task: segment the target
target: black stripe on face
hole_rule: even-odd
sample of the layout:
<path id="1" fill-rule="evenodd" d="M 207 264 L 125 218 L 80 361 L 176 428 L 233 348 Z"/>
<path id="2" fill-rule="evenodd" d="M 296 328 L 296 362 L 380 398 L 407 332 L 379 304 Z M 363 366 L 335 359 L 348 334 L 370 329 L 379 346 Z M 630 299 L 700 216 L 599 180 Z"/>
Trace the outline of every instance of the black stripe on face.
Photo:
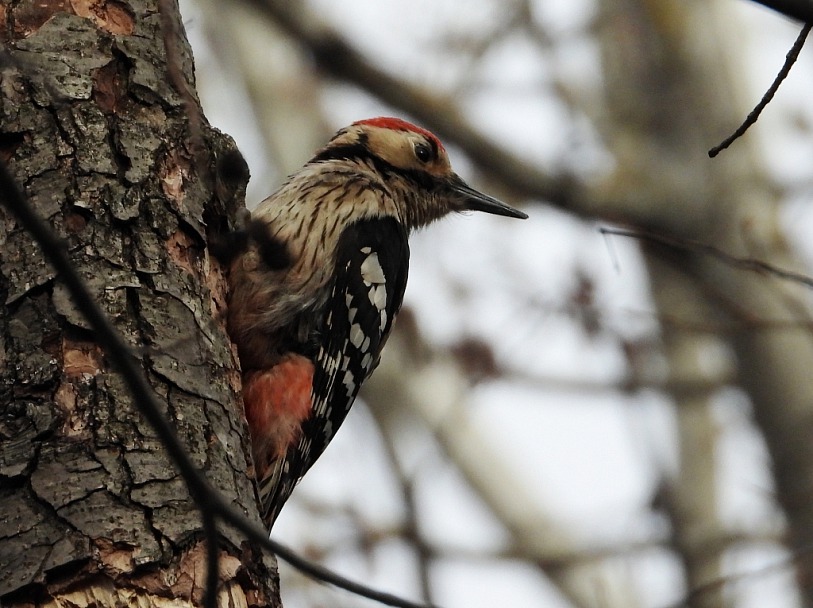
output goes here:
<path id="1" fill-rule="evenodd" d="M 361 142 L 329 146 L 323 149 L 310 160 L 309 164 L 313 163 L 326 162 L 332 160 L 348 160 L 365 159 L 373 156 L 365 144 Z"/>
<path id="2" fill-rule="evenodd" d="M 417 186 L 426 190 L 434 190 L 438 184 L 437 179 L 427 172 L 419 169 L 406 169 L 394 166 L 371 152 L 362 140 L 366 140 L 366 134 L 361 135 L 358 143 L 329 146 L 321 151 L 309 161 L 309 164 L 337 160 L 352 160 L 370 163 L 382 177 L 386 181 L 394 176 L 401 177 L 413 182 Z M 430 143 L 437 152 L 437 145 L 434 141 Z"/>

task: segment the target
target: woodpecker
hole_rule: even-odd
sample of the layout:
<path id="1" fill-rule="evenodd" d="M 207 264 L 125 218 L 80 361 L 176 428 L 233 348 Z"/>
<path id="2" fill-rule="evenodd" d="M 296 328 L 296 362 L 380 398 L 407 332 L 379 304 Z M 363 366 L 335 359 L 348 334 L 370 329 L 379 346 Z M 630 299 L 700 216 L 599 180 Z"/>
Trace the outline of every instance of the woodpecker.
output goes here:
<path id="1" fill-rule="evenodd" d="M 452 212 L 473 210 L 522 219 L 528 215 L 468 186 L 451 168 L 446 150 L 433 133 L 398 118 L 379 117 L 356 122 L 338 131 L 320 151 L 255 210 L 246 222 L 242 247 L 230 263 L 228 329 L 237 349 L 243 372 L 243 398 L 263 519 L 269 530 L 299 480 L 317 460 L 342 424 L 362 384 L 375 368 L 402 302 L 407 280 L 409 256 L 408 233 Z"/>

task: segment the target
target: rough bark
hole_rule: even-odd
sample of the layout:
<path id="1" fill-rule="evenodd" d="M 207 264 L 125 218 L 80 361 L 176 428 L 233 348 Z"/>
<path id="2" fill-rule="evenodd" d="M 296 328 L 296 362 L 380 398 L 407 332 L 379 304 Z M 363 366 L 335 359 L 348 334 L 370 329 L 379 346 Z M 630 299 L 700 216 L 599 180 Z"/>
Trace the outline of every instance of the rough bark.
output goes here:
<path id="1" fill-rule="evenodd" d="M 224 277 L 206 247 L 211 230 L 226 229 L 229 209 L 239 203 L 241 185 L 214 177 L 219 158 L 235 153 L 233 141 L 203 125 L 191 124 L 185 103 L 198 104 L 192 93 L 180 96 L 168 75 L 158 1 L 24 1 L 0 4 L 0 37 L 8 54 L 0 78 L 0 156 L 40 215 L 48 220 L 65 241 L 72 260 L 119 331 L 131 345 L 183 443 L 212 484 L 233 500 L 234 507 L 258 518 L 239 402 L 239 371 L 222 323 Z M 204 590 L 205 554 L 200 514 L 184 483 L 97 343 L 88 325 L 32 238 L 0 209 L 0 520 L 0 595 L 3 605 L 199 605 Z M 221 527 L 219 602 L 224 605 L 277 605 L 276 565 L 228 527 Z M 173 68 L 193 87 L 192 60 L 175 4 L 168 1 L 176 27 L 171 42 L 181 62 Z"/>

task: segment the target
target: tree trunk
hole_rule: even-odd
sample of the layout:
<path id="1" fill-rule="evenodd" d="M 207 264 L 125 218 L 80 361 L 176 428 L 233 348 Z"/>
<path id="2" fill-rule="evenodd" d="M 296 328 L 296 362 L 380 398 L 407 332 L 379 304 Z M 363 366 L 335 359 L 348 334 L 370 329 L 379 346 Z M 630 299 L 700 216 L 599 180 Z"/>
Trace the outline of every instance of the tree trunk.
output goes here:
<path id="1" fill-rule="evenodd" d="M 235 356 L 223 326 L 225 283 L 221 269 L 205 248 L 211 231 L 227 229 L 247 181 L 240 171 L 228 170 L 213 178 L 217 159 L 238 157 L 232 141 L 201 123 L 193 90 L 192 59 L 175 3 L 149 0 L 95 2 L 24 0 L 0 5 L 0 35 L 7 51 L 0 80 L 0 156 L 38 213 L 53 225 L 94 296 L 132 347 L 185 448 L 208 478 L 236 507 L 259 522 L 240 406 L 240 378 Z M 90 328 L 33 239 L 0 208 L 0 490 L 0 596 L 3 606 L 199 605 L 205 589 L 205 547 L 199 510 L 154 432 L 139 413 L 118 374 L 111 369 Z M 221 525 L 219 605 L 279 605 L 275 561 L 248 544 L 237 532 Z M 162 34 L 161 20 L 175 24 Z M 163 36 L 168 36 L 170 53 L 165 52 Z"/>

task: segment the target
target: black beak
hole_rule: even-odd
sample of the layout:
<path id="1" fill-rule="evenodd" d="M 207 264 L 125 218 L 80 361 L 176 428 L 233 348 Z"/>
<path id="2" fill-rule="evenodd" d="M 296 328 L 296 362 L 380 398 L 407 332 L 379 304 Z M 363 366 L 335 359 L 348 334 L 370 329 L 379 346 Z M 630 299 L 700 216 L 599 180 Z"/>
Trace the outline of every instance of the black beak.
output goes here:
<path id="1" fill-rule="evenodd" d="M 492 214 L 521 219 L 527 219 L 528 215 L 492 197 L 478 191 L 468 185 L 458 176 L 454 175 L 451 181 L 450 186 L 451 190 L 462 198 L 462 210 L 467 210 L 480 211 Z"/>

